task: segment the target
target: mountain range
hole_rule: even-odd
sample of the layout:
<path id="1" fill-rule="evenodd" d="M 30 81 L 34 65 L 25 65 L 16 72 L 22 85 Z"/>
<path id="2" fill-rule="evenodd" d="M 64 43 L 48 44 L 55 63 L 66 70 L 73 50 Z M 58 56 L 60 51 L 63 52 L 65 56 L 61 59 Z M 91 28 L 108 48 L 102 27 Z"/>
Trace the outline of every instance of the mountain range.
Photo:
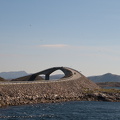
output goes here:
<path id="1" fill-rule="evenodd" d="M 2 72 L 0 73 L 0 77 L 4 78 L 5 79 L 13 79 L 17 78 L 28 75 L 28 73 L 24 71 L 13 71 L 11 72 Z"/>
<path id="2" fill-rule="evenodd" d="M 95 76 L 91 76 L 87 78 L 89 79 L 96 83 L 103 82 L 120 82 L 120 75 L 110 74 L 112 73 L 106 73 L 106 74 Z"/>

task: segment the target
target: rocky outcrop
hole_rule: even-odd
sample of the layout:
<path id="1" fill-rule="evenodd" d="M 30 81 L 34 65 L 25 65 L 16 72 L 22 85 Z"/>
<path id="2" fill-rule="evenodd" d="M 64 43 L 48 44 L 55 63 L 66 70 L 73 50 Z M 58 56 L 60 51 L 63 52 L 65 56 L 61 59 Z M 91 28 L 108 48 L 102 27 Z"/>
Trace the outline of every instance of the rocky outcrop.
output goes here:
<path id="1" fill-rule="evenodd" d="M 117 91 L 113 93 L 114 92 L 103 92 L 93 91 L 92 93 L 88 93 L 84 94 L 84 98 L 83 96 L 84 100 L 91 101 L 102 101 L 115 102 L 120 102 L 120 92 L 119 94 L 120 91 L 119 90 Z"/>

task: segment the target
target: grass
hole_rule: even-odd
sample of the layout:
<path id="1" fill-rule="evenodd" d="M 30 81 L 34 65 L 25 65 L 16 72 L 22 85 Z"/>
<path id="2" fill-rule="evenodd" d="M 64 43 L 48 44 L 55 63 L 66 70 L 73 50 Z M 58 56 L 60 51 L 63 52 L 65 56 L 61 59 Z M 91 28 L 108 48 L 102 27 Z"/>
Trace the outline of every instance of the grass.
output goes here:
<path id="1" fill-rule="evenodd" d="M 83 93 L 89 94 L 96 93 L 94 92 L 99 93 L 120 93 L 120 90 L 116 89 L 105 89 L 101 88 L 101 89 L 90 90 L 88 89 L 84 89 Z"/>

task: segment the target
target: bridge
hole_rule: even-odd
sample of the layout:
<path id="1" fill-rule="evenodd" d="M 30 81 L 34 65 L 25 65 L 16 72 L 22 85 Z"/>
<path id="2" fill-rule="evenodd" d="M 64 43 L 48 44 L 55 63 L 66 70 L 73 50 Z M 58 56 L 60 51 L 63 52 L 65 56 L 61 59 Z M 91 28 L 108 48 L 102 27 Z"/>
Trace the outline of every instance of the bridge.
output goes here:
<path id="1" fill-rule="evenodd" d="M 86 95 L 86 91 L 91 90 L 99 89 L 99 86 L 98 86 L 93 82 L 88 79 L 83 75 L 79 72 L 71 68 L 65 67 L 52 67 L 54 68 L 50 68 L 27 76 L 18 78 L 8 82 L 0 82 L 0 101 L 0 106 L 2 106 L 2 102 L 5 105 L 15 105 L 36 103 L 55 102 L 67 101 L 76 100 L 85 100 L 84 97 Z M 60 70 L 64 73 L 64 77 L 61 78 L 57 80 L 49 80 L 51 73 L 52 73 L 57 70 Z M 38 75 L 45 75 L 45 79 L 43 79 Z M 36 80 L 37 76 L 39 80 Z"/>
<path id="2" fill-rule="evenodd" d="M 77 91 L 78 89 L 83 90 L 80 88 L 91 89 L 97 89 L 99 88 L 95 83 L 88 79 L 82 74 L 76 70 L 73 69 L 68 67 L 54 67 L 47 69 L 30 75 L 21 77 L 19 78 L 17 78 L 7 82 L 0 82 L 0 85 L 31 85 L 29 84 L 34 85 L 32 84 L 40 85 L 40 86 L 44 84 L 44 87 L 49 86 L 51 85 L 52 87 L 50 88 L 56 88 L 57 90 L 56 86 L 60 87 L 64 87 L 62 88 L 66 89 L 71 87 L 71 89 L 75 88 Z M 49 80 L 50 76 L 53 72 L 58 71 L 56 70 L 61 70 L 64 74 L 65 75 L 61 78 L 56 80 Z M 40 75 L 44 75 L 46 77 L 44 78 L 40 77 Z"/>
<path id="3" fill-rule="evenodd" d="M 11 80 L 14 81 L 35 81 L 38 76 L 39 81 L 40 80 L 49 80 L 51 74 L 56 71 L 59 70 L 60 70 L 64 73 L 64 77 L 63 77 L 59 80 L 75 79 L 81 77 L 80 73 L 77 71 L 71 68 L 65 67 L 52 67 L 54 68 L 50 68 L 36 73 L 26 76 Z M 45 77 L 45 79 L 41 78 L 40 75 L 44 75 Z"/>

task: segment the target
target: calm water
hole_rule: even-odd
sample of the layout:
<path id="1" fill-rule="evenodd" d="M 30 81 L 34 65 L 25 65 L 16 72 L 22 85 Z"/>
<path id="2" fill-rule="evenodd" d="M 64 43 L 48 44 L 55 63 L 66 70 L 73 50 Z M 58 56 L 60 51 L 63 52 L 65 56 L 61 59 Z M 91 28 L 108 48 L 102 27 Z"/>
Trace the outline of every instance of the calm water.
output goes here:
<path id="1" fill-rule="evenodd" d="M 0 120 L 120 120 L 120 102 L 97 102 L 79 101 L 77 102 L 67 102 L 61 103 L 43 104 L 38 104 L 32 105 L 18 106 L 3 108 L 0 109 Z"/>

